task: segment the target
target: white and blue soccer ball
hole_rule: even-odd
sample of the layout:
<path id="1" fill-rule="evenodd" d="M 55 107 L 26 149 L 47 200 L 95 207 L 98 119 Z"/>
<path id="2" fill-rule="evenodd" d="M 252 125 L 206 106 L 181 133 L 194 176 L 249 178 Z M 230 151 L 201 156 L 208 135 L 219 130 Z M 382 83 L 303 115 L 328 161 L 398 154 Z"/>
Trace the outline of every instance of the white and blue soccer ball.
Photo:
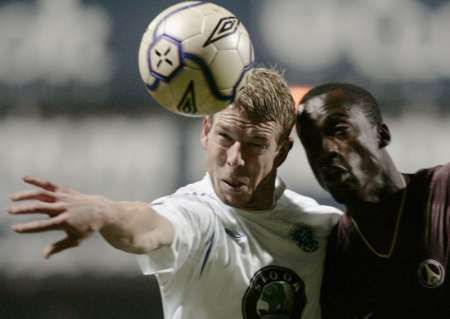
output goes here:
<path id="1" fill-rule="evenodd" d="M 254 61 L 254 51 L 248 32 L 238 18 L 224 8 L 212 3 L 196 1 L 185 1 L 170 7 L 159 14 L 149 25 L 142 38 L 139 50 L 139 68 L 141 77 L 149 93 L 160 105 L 173 112 L 188 116 L 201 116 L 218 112 L 231 103 L 245 83 Z"/>

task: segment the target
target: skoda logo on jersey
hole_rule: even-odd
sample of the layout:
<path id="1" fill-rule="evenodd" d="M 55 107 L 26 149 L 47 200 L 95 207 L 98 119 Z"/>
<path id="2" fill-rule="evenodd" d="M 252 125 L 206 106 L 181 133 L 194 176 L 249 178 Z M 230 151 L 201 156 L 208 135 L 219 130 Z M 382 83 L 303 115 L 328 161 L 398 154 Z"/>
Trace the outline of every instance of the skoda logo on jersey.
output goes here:
<path id="1" fill-rule="evenodd" d="M 297 224 L 293 229 L 290 234 L 291 238 L 296 242 L 297 246 L 306 252 L 313 252 L 317 250 L 319 246 L 319 242 L 315 237 L 314 230 L 310 226 L 303 224 Z"/>
<path id="2" fill-rule="evenodd" d="M 242 303 L 243 319 L 300 319 L 304 308 L 306 304 L 305 286 L 303 280 L 294 272 L 290 269 L 278 266 L 266 266 L 255 273 L 243 298 Z"/>
<path id="3" fill-rule="evenodd" d="M 421 285 L 427 288 L 436 288 L 442 285 L 445 279 L 445 269 L 441 263 L 433 259 L 426 259 L 419 265 L 418 270 L 418 278 Z"/>

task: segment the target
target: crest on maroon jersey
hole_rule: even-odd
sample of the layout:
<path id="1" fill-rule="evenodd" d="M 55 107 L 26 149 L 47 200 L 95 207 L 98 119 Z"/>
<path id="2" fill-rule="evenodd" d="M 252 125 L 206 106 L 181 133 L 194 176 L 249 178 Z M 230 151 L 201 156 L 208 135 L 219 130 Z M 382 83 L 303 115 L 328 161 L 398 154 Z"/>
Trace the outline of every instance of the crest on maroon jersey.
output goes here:
<path id="1" fill-rule="evenodd" d="M 419 264 L 418 271 L 418 278 L 421 285 L 427 288 L 436 288 L 442 285 L 445 279 L 446 274 L 445 273 L 445 269 L 441 263 L 433 259 L 426 259 Z"/>

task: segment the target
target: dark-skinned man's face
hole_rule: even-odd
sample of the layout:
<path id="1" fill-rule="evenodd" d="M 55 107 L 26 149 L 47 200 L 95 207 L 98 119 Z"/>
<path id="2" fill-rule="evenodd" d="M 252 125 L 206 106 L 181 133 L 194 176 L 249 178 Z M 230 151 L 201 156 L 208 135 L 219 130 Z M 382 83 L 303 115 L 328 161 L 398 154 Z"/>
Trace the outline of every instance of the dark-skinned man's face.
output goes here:
<path id="1" fill-rule="evenodd" d="M 316 96 L 308 100 L 301 108 L 297 123 L 297 132 L 303 145 L 310 165 L 316 178 L 322 187 L 329 192 L 339 202 L 346 204 L 356 200 L 363 200 L 381 178 L 380 157 L 380 144 L 376 126 L 372 125 L 357 104 L 352 104 L 346 100 L 344 96 L 333 92 Z"/>

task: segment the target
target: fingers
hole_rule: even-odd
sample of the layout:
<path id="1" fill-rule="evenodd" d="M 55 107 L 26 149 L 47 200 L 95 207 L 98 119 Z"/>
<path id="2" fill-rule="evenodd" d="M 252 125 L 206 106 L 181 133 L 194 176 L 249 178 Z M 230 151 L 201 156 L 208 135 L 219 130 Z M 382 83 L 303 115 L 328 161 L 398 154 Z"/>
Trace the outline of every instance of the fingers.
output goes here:
<path id="1" fill-rule="evenodd" d="M 69 248 L 75 247 L 79 245 L 79 239 L 75 239 L 70 237 L 67 237 L 63 239 L 50 245 L 45 249 L 44 254 L 44 258 L 48 258 L 52 255 Z"/>
<path id="2" fill-rule="evenodd" d="M 63 203 L 53 203 L 37 202 L 37 203 L 18 205 L 13 206 L 8 209 L 8 213 L 13 215 L 36 214 L 46 214 L 50 216 L 55 216 L 65 211 L 65 207 Z"/>
<path id="3" fill-rule="evenodd" d="M 37 200 L 45 202 L 52 203 L 56 201 L 56 194 L 52 192 L 45 190 L 42 189 L 40 190 L 27 191 L 16 193 L 10 196 L 12 201 L 33 200 Z"/>
<path id="4" fill-rule="evenodd" d="M 44 188 L 44 189 L 52 192 L 56 190 L 58 188 L 57 185 L 49 181 L 43 180 L 40 179 L 35 177 L 29 176 L 25 176 L 23 179 L 23 181 L 29 184 L 39 187 Z"/>
<path id="5" fill-rule="evenodd" d="M 15 232 L 20 233 L 32 233 L 43 232 L 51 230 L 63 230 L 62 222 L 64 219 L 63 215 L 59 215 L 59 216 L 44 220 L 39 220 L 13 225 L 12 228 Z"/>

